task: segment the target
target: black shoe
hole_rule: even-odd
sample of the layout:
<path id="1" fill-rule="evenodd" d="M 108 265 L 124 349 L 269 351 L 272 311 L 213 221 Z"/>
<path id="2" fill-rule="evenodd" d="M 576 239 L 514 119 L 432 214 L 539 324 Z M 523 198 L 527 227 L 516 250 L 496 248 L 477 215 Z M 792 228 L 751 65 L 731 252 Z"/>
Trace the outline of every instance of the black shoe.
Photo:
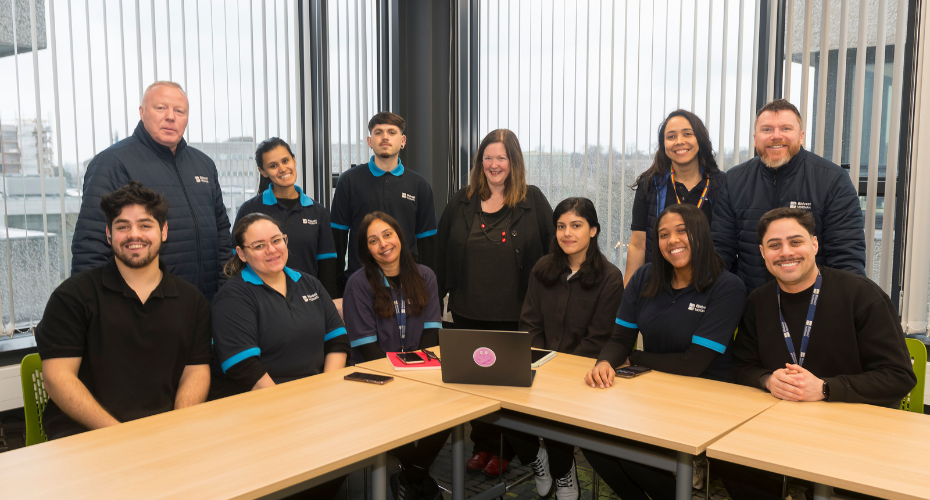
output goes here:
<path id="1" fill-rule="evenodd" d="M 427 475 L 427 476 L 417 483 L 415 486 L 418 496 L 422 500 L 443 500 L 442 493 L 435 479 Z"/>
<path id="2" fill-rule="evenodd" d="M 413 487 L 404 476 L 402 471 L 394 474 L 390 477 L 390 486 L 395 500 L 413 500 L 418 498 L 416 493 L 414 492 Z"/>

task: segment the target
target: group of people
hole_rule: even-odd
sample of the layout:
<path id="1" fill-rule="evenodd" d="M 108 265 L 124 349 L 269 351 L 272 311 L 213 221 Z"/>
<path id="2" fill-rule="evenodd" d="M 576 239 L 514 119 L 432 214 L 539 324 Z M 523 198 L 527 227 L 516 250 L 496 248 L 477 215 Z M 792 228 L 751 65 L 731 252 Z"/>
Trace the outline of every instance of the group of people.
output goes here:
<path id="1" fill-rule="evenodd" d="M 330 212 L 297 187 L 297 161 L 287 143 L 275 137 L 262 142 L 255 153 L 256 167 L 269 186 L 242 206 L 231 229 L 212 160 L 183 141 L 189 107 L 183 89 L 173 82 L 154 82 L 145 92 L 135 133 L 100 153 L 89 165 L 73 245 L 73 275 L 53 293 L 35 333 L 50 401 L 42 422 L 53 439 L 334 370 L 396 352 L 436 346 L 444 310 L 450 312 L 456 329 L 529 331 L 533 346 L 594 358 L 584 383 L 600 390 L 615 386 L 615 369 L 625 364 L 752 386 L 791 401 L 844 401 L 893 406 L 916 384 L 894 304 L 865 274 L 863 221 L 855 189 L 843 169 L 803 149 L 802 117 L 791 103 L 777 99 L 758 111 L 754 139 L 758 156 L 723 174 L 716 164 L 708 132 L 698 116 L 683 110 L 673 112 L 661 123 L 653 165 L 638 178 L 625 274 L 600 253 L 597 207 L 587 198 L 571 197 L 552 207 L 538 187 L 529 184 L 518 137 L 507 129 L 492 130 L 480 143 L 467 186 L 455 193 L 437 220 L 430 183 L 400 162 L 399 153 L 406 146 L 405 121 L 394 113 L 377 113 L 368 123 L 371 160 L 341 174 Z M 575 500 L 579 494 L 572 445 L 507 431 L 479 422 L 472 422 L 474 449 L 466 467 L 496 476 L 516 457 L 534 469 L 539 495 Z M 441 492 L 428 470 L 449 436 L 447 430 L 393 450 L 403 468 L 390 479 L 396 499 L 438 499 Z M 589 462 L 622 498 L 672 498 L 675 485 L 670 473 L 585 450 Z M 722 475 L 733 498 L 779 498 L 780 479 L 724 466 Z M 332 497 L 342 479 L 316 487 L 310 497 Z"/>

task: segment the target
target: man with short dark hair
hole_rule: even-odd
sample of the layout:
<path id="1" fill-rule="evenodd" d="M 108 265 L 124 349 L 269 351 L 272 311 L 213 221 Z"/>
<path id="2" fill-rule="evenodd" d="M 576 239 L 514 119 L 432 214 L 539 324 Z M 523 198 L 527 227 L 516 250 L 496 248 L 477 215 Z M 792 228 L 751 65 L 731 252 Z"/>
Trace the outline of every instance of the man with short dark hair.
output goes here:
<path id="1" fill-rule="evenodd" d="M 817 401 L 862 403 L 896 408 L 916 383 L 899 318 L 890 298 L 870 279 L 850 272 L 816 265 L 815 258 L 819 249 L 818 239 L 814 234 L 816 223 L 812 214 L 804 210 L 783 207 L 772 210 L 762 216 L 758 224 L 759 251 L 775 281 L 755 289 L 749 296 L 733 346 L 734 374 L 737 383 L 766 390 L 776 398 L 788 401 Z M 721 472 L 726 489 L 735 500 L 780 499 L 782 476 L 721 462 L 716 468 Z"/>
<path id="2" fill-rule="evenodd" d="M 435 270 L 434 256 L 437 227 L 437 221 L 432 190 L 427 180 L 414 171 L 406 169 L 399 159 L 399 154 L 406 144 L 405 128 L 406 122 L 402 117 L 390 112 L 379 112 L 371 118 L 368 124 L 369 135 L 366 141 L 374 153 L 367 164 L 354 166 L 340 175 L 333 198 L 331 224 L 337 250 L 337 266 L 344 262 L 348 245 L 348 265 L 340 279 L 340 291 L 344 291 L 345 283 L 351 274 L 361 268 L 357 246 L 359 237 L 357 231 L 362 218 L 375 211 L 382 211 L 394 217 L 400 225 L 417 261 Z"/>
<path id="3" fill-rule="evenodd" d="M 759 218 L 766 212 L 777 207 L 792 207 L 809 211 L 815 219 L 815 233 L 822 247 L 816 262 L 825 266 L 865 275 L 865 247 L 864 222 L 857 193 L 846 170 L 802 148 L 804 133 L 801 116 L 796 107 L 786 100 L 777 99 L 758 110 L 753 139 L 758 156 L 727 171 L 726 182 L 720 189 L 715 201 L 712 229 L 715 248 L 726 263 L 744 282 L 749 292 L 771 280 L 756 244 L 756 228 Z"/>
<path id="4" fill-rule="evenodd" d="M 42 320 L 36 328 L 36 340 L 43 367 L 43 376 L 50 401 L 44 412 L 43 425 L 50 440 L 201 403 L 205 400 L 210 383 L 211 339 L 211 318 L 209 304 L 199 289 L 169 273 L 159 258 L 162 245 L 167 239 L 167 202 L 163 196 L 134 181 L 101 199 L 101 208 L 107 220 L 105 234 L 113 254 L 105 265 L 74 275 L 62 283 L 50 297 Z"/>
<path id="5" fill-rule="evenodd" d="M 222 266 L 233 256 L 230 226 L 214 162 L 203 153 L 187 145 L 183 137 L 188 121 L 189 102 L 182 88 L 175 82 L 156 81 L 146 89 L 139 110 L 141 119 L 132 136 L 118 142 L 98 154 L 90 163 L 85 174 L 83 200 L 72 243 L 72 274 L 103 265 L 110 256 L 110 249 L 104 237 L 105 218 L 100 208 L 100 198 L 135 179 L 165 196 L 169 206 L 167 219 L 172 229 L 172 235 L 162 252 L 162 258 L 168 271 L 196 286 L 210 300 L 223 282 Z"/>

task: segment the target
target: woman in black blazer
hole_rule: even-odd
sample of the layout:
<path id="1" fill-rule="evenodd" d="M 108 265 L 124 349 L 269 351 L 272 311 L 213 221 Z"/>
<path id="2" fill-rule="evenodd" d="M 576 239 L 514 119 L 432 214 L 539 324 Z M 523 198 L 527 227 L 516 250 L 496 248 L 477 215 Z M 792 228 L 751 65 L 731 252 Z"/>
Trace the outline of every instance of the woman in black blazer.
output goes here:
<path id="1" fill-rule="evenodd" d="M 439 226 L 438 278 L 440 299 L 449 293 L 449 309 L 457 328 L 468 329 L 516 331 L 531 271 L 537 260 L 546 255 L 554 232 L 551 206 L 538 187 L 526 184 L 526 171 L 519 141 L 512 131 L 498 128 L 483 138 L 475 157 L 468 186 L 458 191 L 444 210 Z M 499 429 L 474 421 L 471 437 L 475 444 L 474 454 L 466 466 L 471 470 L 481 470 L 495 477 L 502 467 L 505 471 L 513 452 L 505 449 L 505 457 L 497 457 Z"/>

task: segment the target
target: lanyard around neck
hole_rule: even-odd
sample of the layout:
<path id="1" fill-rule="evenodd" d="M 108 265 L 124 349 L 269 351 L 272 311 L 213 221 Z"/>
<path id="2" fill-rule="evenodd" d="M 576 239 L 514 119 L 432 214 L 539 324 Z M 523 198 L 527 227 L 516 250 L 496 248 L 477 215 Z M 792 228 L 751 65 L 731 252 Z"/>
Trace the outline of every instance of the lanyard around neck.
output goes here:
<path id="1" fill-rule="evenodd" d="M 814 286 L 809 307 L 802 338 L 800 354 L 800 359 L 798 359 L 789 330 L 781 309 L 780 288 L 776 282 L 776 291 L 778 302 L 778 306 L 781 325 L 788 349 L 794 363 L 803 366 L 815 312 L 822 283 L 822 276 L 818 268 L 817 277 Z"/>
<path id="2" fill-rule="evenodd" d="M 400 336 L 401 352 L 405 352 L 406 318 L 406 304 L 399 286 L 395 294 L 395 289 L 393 286 L 389 286 L 393 301 L 395 310 L 395 316 Z"/>
<path id="3" fill-rule="evenodd" d="M 670 170 L 671 179 L 673 190 L 675 193 L 676 199 L 679 205 L 683 203 L 678 195 L 677 186 L 675 182 L 674 171 L 671 167 Z M 708 190 L 709 182 L 705 177 L 705 186 L 701 194 L 701 196 L 697 205 L 696 205 L 699 209 L 702 205 Z"/>

